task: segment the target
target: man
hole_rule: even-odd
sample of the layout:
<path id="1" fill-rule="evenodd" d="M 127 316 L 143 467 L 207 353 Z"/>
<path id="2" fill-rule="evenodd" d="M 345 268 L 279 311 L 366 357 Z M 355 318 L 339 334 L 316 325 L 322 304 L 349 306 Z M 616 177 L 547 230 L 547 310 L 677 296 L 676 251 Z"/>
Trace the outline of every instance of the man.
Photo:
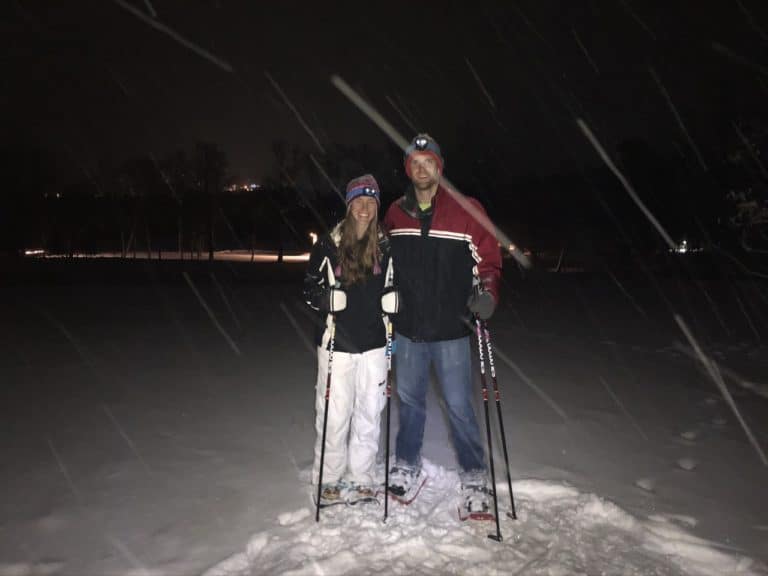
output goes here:
<path id="1" fill-rule="evenodd" d="M 488 513 L 489 494 L 484 450 L 472 403 L 473 392 L 470 349 L 471 318 L 473 314 L 484 320 L 491 316 L 497 303 L 501 266 L 501 255 L 497 240 L 488 230 L 489 221 L 480 203 L 467 197 L 475 216 L 470 215 L 440 183 L 443 161 L 439 145 L 428 134 L 418 134 L 405 151 L 405 170 L 412 184 L 403 196 L 389 207 L 384 223 L 390 234 L 391 255 L 395 264 L 400 300 L 398 314 L 393 316 L 397 345 L 395 359 L 396 386 L 399 399 L 399 427 L 396 443 L 396 462 L 390 473 L 390 492 L 404 501 L 414 498 L 426 478 L 421 468 L 421 452 L 426 414 L 426 397 L 431 365 L 434 369 L 447 406 L 452 439 L 459 465 L 466 513 Z"/>

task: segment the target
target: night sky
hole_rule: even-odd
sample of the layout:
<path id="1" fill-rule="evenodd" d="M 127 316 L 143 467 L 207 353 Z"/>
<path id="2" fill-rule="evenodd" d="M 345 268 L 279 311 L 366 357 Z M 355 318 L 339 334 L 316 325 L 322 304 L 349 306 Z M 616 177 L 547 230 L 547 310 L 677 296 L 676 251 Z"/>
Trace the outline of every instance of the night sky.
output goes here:
<path id="1" fill-rule="evenodd" d="M 768 8 L 759 0 L 671 1 L 608 0 L 497 2 L 334 3 L 137 0 L 57 2 L 17 0 L 4 5 L 2 16 L 4 146 L 20 142 L 52 151 L 63 179 L 83 169 L 116 166 L 130 157 L 150 153 L 160 156 L 203 140 L 218 143 L 228 155 L 231 175 L 261 180 L 273 169 L 272 142 L 279 139 L 322 158 L 322 154 L 268 78 L 274 79 L 324 146 L 335 143 L 386 148 L 394 145 L 328 81 L 331 74 L 340 74 L 410 139 L 410 124 L 435 136 L 445 150 L 447 175 L 480 169 L 487 160 L 504 166 L 507 177 L 549 174 L 601 162 L 576 125 L 575 117 L 584 118 L 611 155 L 623 141 L 641 140 L 662 156 L 678 158 L 692 170 L 717 164 L 729 149 L 740 145 L 733 122 L 765 123 L 768 91 Z M 228 72 L 132 14 L 126 4 L 161 23 L 233 68 Z M 669 103 L 673 103 L 694 145 L 681 128 Z"/>

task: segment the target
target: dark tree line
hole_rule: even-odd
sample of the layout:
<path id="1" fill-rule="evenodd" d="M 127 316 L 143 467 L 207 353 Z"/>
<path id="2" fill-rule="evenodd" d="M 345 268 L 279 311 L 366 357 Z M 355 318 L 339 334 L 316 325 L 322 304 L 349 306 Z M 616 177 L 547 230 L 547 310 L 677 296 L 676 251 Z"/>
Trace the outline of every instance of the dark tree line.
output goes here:
<path id="1" fill-rule="evenodd" d="M 347 181 L 366 172 L 373 173 L 381 185 L 383 208 L 402 194 L 407 182 L 402 165 L 402 152 L 393 146 L 383 147 L 329 145 L 324 155 L 313 155 L 284 141 L 275 141 L 272 148 L 273 168 L 257 190 L 232 191 L 226 155 L 215 143 L 199 143 L 190 151 L 181 150 L 158 158 L 150 153 L 128 160 L 116 168 L 88 168 L 69 161 L 67 180 L 60 179 L 62 161 L 44 149 L 20 145 L 2 150 L 9 167 L 1 193 L 0 252 L 16 255 L 28 247 L 60 254 L 115 252 L 127 257 L 139 252 L 177 251 L 186 257 L 211 258 L 216 249 L 306 250 L 310 243 L 308 232 L 322 233 L 345 215 L 344 190 Z M 482 201 L 494 221 L 519 244 L 539 250 L 571 250 L 594 253 L 632 249 L 659 250 L 659 238 L 605 165 L 558 171 L 549 175 L 528 174 L 512 161 L 514 145 L 504 141 L 473 141 L 470 132 L 458 136 L 462 146 L 446 149 L 446 173 L 459 188 Z M 724 144 L 723 158 L 705 174 L 690 165 L 690 159 L 663 156 L 643 141 L 623 141 L 614 153 L 615 160 L 651 211 L 658 215 L 673 237 L 705 242 L 728 242 L 748 250 L 766 249 L 767 191 L 768 177 L 762 160 L 768 133 L 759 122 L 740 122 L 738 137 Z"/>
<path id="2" fill-rule="evenodd" d="M 3 252 L 14 253 L 30 248 L 39 248 L 53 254 L 117 252 L 126 257 L 138 252 L 150 252 L 160 257 L 160 251 L 175 251 L 192 257 L 212 259 L 215 249 L 273 249 L 282 244 L 295 249 L 305 248 L 309 240 L 301 236 L 307 216 L 299 211 L 290 215 L 296 234 L 283 234 L 281 226 L 274 224 L 286 218 L 282 213 L 293 203 L 291 191 L 283 188 L 232 192 L 226 190 L 228 182 L 226 156 L 216 144 L 198 143 L 191 154 L 179 151 L 159 159 L 151 155 L 132 158 L 117 168 L 94 171 L 82 168 L 65 186 L 57 181 L 54 163 L 44 151 L 37 149 L 16 150 L 6 156 L 16 155 L 21 159 L 12 170 L 13 175 L 3 191 Z"/>
<path id="3" fill-rule="evenodd" d="M 395 150 L 384 151 L 361 147 L 334 146 L 318 159 L 284 141 L 273 142 L 273 168 L 258 188 L 251 190 L 233 189 L 234 180 L 229 176 L 227 157 L 217 144 L 199 142 L 191 152 L 181 150 L 158 158 L 151 154 L 134 157 L 116 167 L 89 168 L 68 164 L 66 183 L 60 179 L 61 167 L 50 153 L 42 149 L 21 146 L 4 150 L 6 158 L 12 158 L 9 182 L 3 188 L 2 252 L 15 255 L 31 248 L 64 255 L 112 252 L 127 257 L 148 252 L 159 258 L 162 252 L 179 252 L 184 257 L 212 259 L 215 249 L 260 250 L 306 250 L 310 244 L 309 232 L 322 233 L 345 215 L 344 192 L 346 181 L 365 172 L 375 173 L 383 188 L 385 204 L 401 194 L 401 154 Z"/>

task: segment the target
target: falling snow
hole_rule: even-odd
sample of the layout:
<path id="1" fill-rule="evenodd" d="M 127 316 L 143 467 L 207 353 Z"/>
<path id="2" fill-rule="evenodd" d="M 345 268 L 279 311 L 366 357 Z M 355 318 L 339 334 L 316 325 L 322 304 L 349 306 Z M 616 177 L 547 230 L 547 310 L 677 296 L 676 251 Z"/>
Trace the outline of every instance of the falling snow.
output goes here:
<path id="1" fill-rule="evenodd" d="M 489 540 L 490 525 L 457 519 L 458 474 L 439 397 L 430 389 L 423 459 L 430 480 L 411 507 L 391 503 L 386 523 L 377 504 L 326 509 L 316 523 L 309 482 L 314 442 L 315 316 L 298 298 L 306 253 L 212 249 L 212 262 L 182 261 L 183 250 L 150 249 L 137 250 L 136 223 L 121 253 L 111 249 L 12 263 L 0 282 L 0 457 L 0 576 L 347 574 L 477 574 L 768 575 L 768 370 L 765 331 L 768 309 L 761 253 L 741 238 L 742 254 L 712 240 L 703 251 L 691 251 L 650 186 L 638 184 L 613 144 L 640 132 L 661 156 L 674 149 L 680 162 L 664 202 L 674 199 L 705 238 L 722 223 L 700 223 L 697 206 L 723 170 L 723 146 L 735 144 L 748 185 L 763 193 L 768 176 L 758 133 L 765 120 L 754 95 L 766 87 L 764 10 L 754 0 L 701 8 L 701 20 L 669 5 L 621 0 L 575 12 L 514 3 L 470 11 L 409 9 L 391 39 L 383 15 L 359 14 L 366 26 L 320 10 L 301 23 L 293 8 L 171 7 L 163 3 L 116 0 L 97 7 L 43 10 L 17 1 L 9 13 L 9 107 L 19 113 L 8 141 L 47 137 L 69 167 L 104 199 L 112 193 L 105 160 L 124 144 L 140 149 L 177 203 L 182 197 L 153 151 L 162 146 L 141 132 L 184 138 L 241 127 L 241 165 L 270 165 L 251 145 L 298 133 L 290 149 L 344 206 L 335 150 L 340 131 L 374 146 L 407 147 L 409 140 L 386 117 L 392 112 L 403 126 L 440 135 L 461 190 L 442 174 L 444 188 L 497 239 L 506 256 L 503 295 L 491 325 L 517 517 L 513 520 L 498 422 L 492 424 L 501 542 Z M 559 203 L 586 190 L 595 194 L 601 220 L 610 220 L 614 256 L 585 265 L 571 247 L 588 230 Z M 557 190 L 536 216 L 537 192 L 520 185 L 523 171 L 558 171 L 568 163 L 578 188 Z M 327 217 L 305 179 L 280 164 L 273 174 L 324 230 Z M 546 231 L 525 251 L 513 224 Z M 488 215 L 478 210 L 463 193 L 487 194 Z M 638 225 L 658 242 L 656 252 L 638 243 Z M 211 220 L 220 219 L 238 243 L 235 227 L 222 208 Z M 304 239 L 285 210 L 277 209 L 283 224 Z M 688 197 L 673 188 L 682 182 L 694 190 Z M 549 238 L 564 223 L 573 228 Z M 683 140 L 695 161 L 688 165 Z"/>

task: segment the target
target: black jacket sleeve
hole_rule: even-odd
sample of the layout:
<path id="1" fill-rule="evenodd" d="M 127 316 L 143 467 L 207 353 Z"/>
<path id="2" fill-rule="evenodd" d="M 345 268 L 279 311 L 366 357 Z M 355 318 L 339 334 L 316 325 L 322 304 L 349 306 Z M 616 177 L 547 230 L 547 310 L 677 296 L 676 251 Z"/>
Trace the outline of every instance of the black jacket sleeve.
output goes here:
<path id="1" fill-rule="evenodd" d="M 379 248 L 381 256 L 380 264 L 382 273 L 386 275 L 388 271 L 391 258 L 390 244 L 388 235 L 385 235 L 379 239 Z M 397 279 L 396 271 L 393 267 L 392 288 L 396 286 Z M 387 282 L 387 279 L 385 275 L 385 286 Z"/>
<path id="2" fill-rule="evenodd" d="M 304 279 L 303 286 L 303 297 L 306 303 L 316 311 L 320 311 L 320 303 L 329 288 L 326 265 L 334 266 L 336 261 L 335 254 L 335 248 L 329 236 L 325 235 L 313 246 Z M 325 263 L 326 258 L 329 260 Z"/>

